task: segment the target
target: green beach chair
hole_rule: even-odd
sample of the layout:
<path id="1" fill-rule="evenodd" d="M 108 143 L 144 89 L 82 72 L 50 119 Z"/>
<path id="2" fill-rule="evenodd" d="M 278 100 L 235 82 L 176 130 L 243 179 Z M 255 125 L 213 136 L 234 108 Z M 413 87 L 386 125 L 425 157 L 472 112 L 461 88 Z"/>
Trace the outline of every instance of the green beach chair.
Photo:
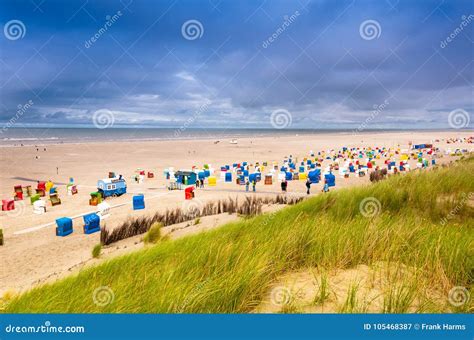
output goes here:
<path id="1" fill-rule="evenodd" d="M 39 200 L 40 200 L 40 194 L 37 194 L 30 196 L 30 202 L 33 206 L 33 203 Z"/>

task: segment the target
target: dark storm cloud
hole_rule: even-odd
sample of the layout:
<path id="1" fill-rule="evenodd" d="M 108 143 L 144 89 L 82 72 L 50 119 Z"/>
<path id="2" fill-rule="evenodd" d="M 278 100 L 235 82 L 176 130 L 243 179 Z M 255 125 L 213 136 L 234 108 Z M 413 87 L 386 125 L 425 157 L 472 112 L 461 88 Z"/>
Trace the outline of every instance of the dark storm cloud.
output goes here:
<path id="1" fill-rule="evenodd" d="M 103 108 L 113 112 L 117 124 L 178 126 L 199 112 L 195 125 L 271 127 L 269 115 L 275 110 L 284 109 L 291 113 L 294 127 L 328 127 L 357 126 L 373 113 L 374 107 L 389 102 L 373 121 L 374 127 L 414 127 L 447 127 L 449 111 L 460 108 L 472 113 L 474 17 L 472 1 L 329 1 L 239 1 L 199 1 L 102 1 L 98 2 L 46 0 L 36 7 L 34 1 L 13 1 L 4 1 L 0 16 L 2 27 L 15 18 L 25 24 L 26 31 L 23 38 L 11 40 L 4 34 L 1 38 L 1 91 L 0 122 L 8 121 L 20 105 L 31 100 L 35 103 L 22 117 L 22 123 L 90 124 L 94 112 Z M 203 26 L 202 35 L 193 40 L 183 37 L 182 24 L 189 20 L 196 20 Z M 375 36 L 365 36 L 360 31 L 361 24 L 368 20 L 376 21 Z M 441 43 L 454 34 L 449 43 Z"/>

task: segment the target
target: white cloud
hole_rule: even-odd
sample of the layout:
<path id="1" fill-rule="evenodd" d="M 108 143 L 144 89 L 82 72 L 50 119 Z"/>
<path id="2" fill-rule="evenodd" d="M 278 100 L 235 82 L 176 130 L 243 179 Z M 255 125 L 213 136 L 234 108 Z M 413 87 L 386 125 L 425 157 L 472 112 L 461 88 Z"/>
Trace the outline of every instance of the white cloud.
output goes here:
<path id="1" fill-rule="evenodd" d="M 177 77 L 184 80 L 189 81 L 195 82 L 196 80 L 194 76 L 189 73 L 185 71 L 182 71 L 174 75 Z"/>

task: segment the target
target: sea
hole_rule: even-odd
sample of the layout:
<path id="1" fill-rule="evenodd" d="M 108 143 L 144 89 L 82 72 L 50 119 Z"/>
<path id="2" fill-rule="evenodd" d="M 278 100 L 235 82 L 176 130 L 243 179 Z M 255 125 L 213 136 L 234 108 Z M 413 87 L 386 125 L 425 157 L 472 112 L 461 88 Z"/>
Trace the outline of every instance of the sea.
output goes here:
<path id="1" fill-rule="evenodd" d="M 329 133 L 352 134 L 355 130 L 347 129 L 252 129 L 248 128 L 244 129 L 218 129 L 190 128 L 185 129 L 175 128 L 108 128 L 104 129 L 94 128 L 63 128 L 14 127 L 6 129 L 0 129 L 0 146 L 7 146 L 36 145 L 53 144 L 76 143 L 131 141 L 187 140 L 200 139 L 209 139 L 217 141 L 229 141 L 236 139 L 247 137 L 253 138 L 264 137 L 295 136 L 316 135 Z M 367 130 L 363 132 L 376 132 L 395 131 L 397 130 Z"/>

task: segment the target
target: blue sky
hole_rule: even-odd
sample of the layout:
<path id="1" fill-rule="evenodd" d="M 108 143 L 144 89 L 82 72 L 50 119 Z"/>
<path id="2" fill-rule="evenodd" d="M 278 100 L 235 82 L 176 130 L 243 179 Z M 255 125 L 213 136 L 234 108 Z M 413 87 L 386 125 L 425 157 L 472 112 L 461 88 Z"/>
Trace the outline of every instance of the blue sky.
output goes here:
<path id="1" fill-rule="evenodd" d="M 290 119 L 285 128 L 449 128 L 449 113 L 461 110 L 470 123 L 462 127 L 473 127 L 474 1 L 414 1 L 410 0 L 348 1 L 208 1 L 171 1 L 129 0 L 115 1 L 1 0 L 0 20 L 3 33 L 0 38 L 1 98 L 0 123 L 13 122 L 17 126 L 92 125 L 95 112 L 103 110 L 113 115 L 114 126 L 199 127 L 235 127 L 272 128 L 272 113 L 283 112 Z M 20 22 L 19 31 L 9 31 L 13 19 Z M 20 114 L 17 106 L 31 102 Z"/>

